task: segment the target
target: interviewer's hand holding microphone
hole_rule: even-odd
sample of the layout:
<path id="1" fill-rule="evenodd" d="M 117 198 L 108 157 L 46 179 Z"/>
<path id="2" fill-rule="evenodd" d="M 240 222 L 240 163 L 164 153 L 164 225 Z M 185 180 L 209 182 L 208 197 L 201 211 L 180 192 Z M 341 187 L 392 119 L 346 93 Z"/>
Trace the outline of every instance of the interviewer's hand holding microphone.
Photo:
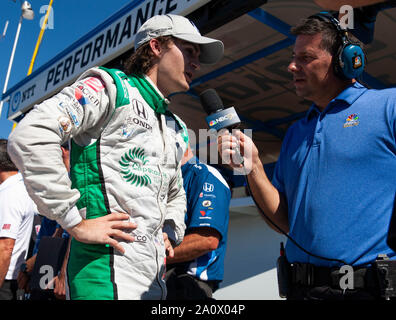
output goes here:
<path id="1" fill-rule="evenodd" d="M 239 130 L 233 130 L 233 134 L 230 134 L 227 130 L 222 130 L 219 134 L 217 142 L 218 144 L 218 150 L 224 163 L 229 165 L 237 171 L 247 175 L 250 173 L 254 174 L 254 171 L 261 167 L 262 167 L 259 157 L 257 148 L 251 139 L 251 138 L 246 135 Z M 243 157 L 243 162 L 240 161 L 240 156 Z"/>
<path id="2" fill-rule="evenodd" d="M 213 89 L 209 89 L 201 93 L 200 97 L 204 110 L 210 115 L 205 119 L 211 129 L 215 129 L 218 133 L 217 144 L 218 142 L 218 150 L 224 163 L 228 165 L 234 169 L 234 174 L 244 175 L 249 192 L 259 211 L 263 217 L 275 231 L 287 234 L 289 227 L 287 216 L 287 204 L 277 189 L 272 185 L 265 172 L 257 148 L 250 137 L 235 128 L 241 122 L 234 108 L 224 108 L 221 99 Z M 230 129 L 234 129 L 231 134 Z"/>
<path id="3" fill-rule="evenodd" d="M 206 121 L 210 129 L 214 129 L 218 131 L 218 136 L 217 140 L 218 146 L 218 151 L 224 163 L 230 166 L 236 171 L 241 174 L 246 175 L 259 168 L 263 168 L 259 156 L 258 150 L 250 137 L 249 137 L 236 128 L 240 124 L 240 120 L 234 108 L 225 108 L 220 98 L 214 89 L 208 89 L 201 93 L 200 98 L 203 107 L 207 114 Z"/>

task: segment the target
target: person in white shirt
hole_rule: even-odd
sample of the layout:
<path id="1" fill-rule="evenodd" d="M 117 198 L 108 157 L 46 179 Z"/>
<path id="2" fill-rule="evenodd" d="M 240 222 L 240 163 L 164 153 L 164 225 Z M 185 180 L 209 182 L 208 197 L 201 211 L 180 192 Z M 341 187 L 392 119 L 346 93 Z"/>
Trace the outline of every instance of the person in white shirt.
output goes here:
<path id="1" fill-rule="evenodd" d="M 17 284 L 17 276 L 21 266 L 25 261 L 28 252 L 32 230 L 34 216 L 37 212 L 37 207 L 27 193 L 22 176 L 10 159 L 7 153 L 7 139 L 0 139 L 0 300 L 16 300 Z"/>

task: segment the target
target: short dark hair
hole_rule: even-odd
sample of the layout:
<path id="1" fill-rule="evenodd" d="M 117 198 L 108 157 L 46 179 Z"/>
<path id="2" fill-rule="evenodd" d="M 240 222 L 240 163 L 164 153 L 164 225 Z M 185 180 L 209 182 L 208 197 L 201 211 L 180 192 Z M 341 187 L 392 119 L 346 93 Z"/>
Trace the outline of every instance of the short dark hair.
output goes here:
<path id="1" fill-rule="evenodd" d="M 0 170 L 3 171 L 18 171 L 18 169 L 15 165 L 11 160 L 7 151 L 7 139 L 0 139 Z"/>
<path id="2" fill-rule="evenodd" d="M 302 35 L 310 35 L 312 36 L 316 34 L 321 33 L 322 37 L 321 44 L 320 43 L 321 48 L 327 51 L 333 56 L 337 54 L 342 45 L 342 38 L 336 26 L 332 23 L 327 21 L 323 21 L 317 18 L 311 17 L 307 17 L 309 18 L 302 19 L 299 24 L 291 28 L 290 33 L 295 36 Z"/>
<path id="3" fill-rule="evenodd" d="M 155 57 L 148 41 L 142 45 L 125 61 L 124 66 L 124 72 L 129 75 L 130 74 L 138 74 L 142 75 L 147 73 L 151 69 L 154 64 L 154 59 Z M 161 43 L 159 44 L 164 45 L 168 46 L 170 42 L 174 39 L 172 36 L 161 36 L 156 39 Z"/>

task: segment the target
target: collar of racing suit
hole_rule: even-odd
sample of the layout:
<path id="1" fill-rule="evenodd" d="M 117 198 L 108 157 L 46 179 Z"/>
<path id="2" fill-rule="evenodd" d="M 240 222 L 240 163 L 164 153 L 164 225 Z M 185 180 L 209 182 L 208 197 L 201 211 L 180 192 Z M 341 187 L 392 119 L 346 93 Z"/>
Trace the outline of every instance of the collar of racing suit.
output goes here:
<path id="1" fill-rule="evenodd" d="M 158 113 L 165 114 L 165 113 L 170 102 L 168 99 L 164 98 L 162 94 L 158 90 L 152 82 L 145 76 L 141 76 L 136 74 L 128 75 L 128 79 L 139 91 L 139 92 L 154 111 Z"/>

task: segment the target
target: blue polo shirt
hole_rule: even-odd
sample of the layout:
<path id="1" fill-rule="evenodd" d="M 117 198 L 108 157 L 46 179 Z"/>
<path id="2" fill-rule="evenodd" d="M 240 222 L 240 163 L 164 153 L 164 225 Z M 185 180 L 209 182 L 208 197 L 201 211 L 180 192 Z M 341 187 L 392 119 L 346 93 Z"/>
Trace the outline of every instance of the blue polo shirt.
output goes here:
<path id="1" fill-rule="evenodd" d="M 220 173 L 215 168 L 200 162 L 195 156 L 182 166 L 183 184 L 186 193 L 187 203 L 187 212 L 185 218 L 186 228 L 186 235 L 194 228 L 207 227 L 215 229 L 220 233 L 221 238 L 217 249 L 206 254 L 192 261 L 182 264 L 185 268 L 185 272 L 205 281 L 219 281 L 223 280 L 224 266 L 224 259 L 226 250 L 229 216 L 229 206 L 231 197 L 231 193 L 228 185 Z"/>
<path id="2" fill-rule="evenodd" d="M 276 188 L 287 197 L 290 234 L 299 244 L 312 253 L 330 258 L 340 259 L 350 265 L 366 265 L 375 260 L 378 254 L 384 253 L 391 257 L 396 255 L 386 244 L 387 232 L 392 213 L 396 191 L 396 89 L 369 90 L 356 82 L 332 100 L 322 113 L 314 104 L 308 111 L 306 117 L 291 126 L 284 139 L 272 182 Z M 319 259 L 308 255 L 288 241 L 286 247 L 286 256 L 290 262 L 310 263 L 321 266 L 335 266 L 340 264 Z"/>

